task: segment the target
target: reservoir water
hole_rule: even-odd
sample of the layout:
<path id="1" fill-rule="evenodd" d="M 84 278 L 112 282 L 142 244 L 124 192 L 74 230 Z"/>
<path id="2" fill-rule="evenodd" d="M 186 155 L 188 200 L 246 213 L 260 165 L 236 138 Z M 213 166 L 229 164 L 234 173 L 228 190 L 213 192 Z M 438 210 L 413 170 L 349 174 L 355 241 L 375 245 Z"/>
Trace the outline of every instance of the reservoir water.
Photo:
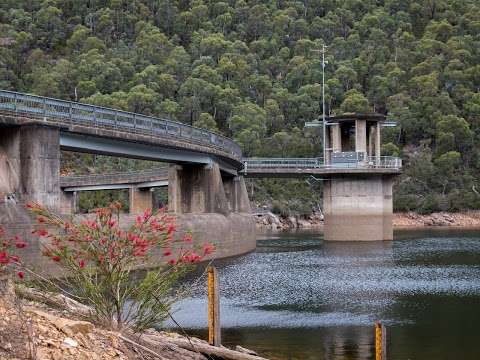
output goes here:
<path id="1" fill-rule="evenodd" d="M 323 242 L 321 234 L 310 232 L 281 233 L 260 235 L 256 252 L 216 262 L 220 275 L 222 336 L 224 345 L 240 344 L 272 359 L 374 359 L 374 322 L 379 319 L 387 326 L 389 359 L 464 359 L 480 359 L 480 230 L 434 230 L 396 231 L 394 242 L 356 243 Z M 205 338 L 207 321 L 206 282 L 205 277 L 197 281 L 192 278 L 190 295 L 175 305 L 175 319 L 191 333 Z"/>

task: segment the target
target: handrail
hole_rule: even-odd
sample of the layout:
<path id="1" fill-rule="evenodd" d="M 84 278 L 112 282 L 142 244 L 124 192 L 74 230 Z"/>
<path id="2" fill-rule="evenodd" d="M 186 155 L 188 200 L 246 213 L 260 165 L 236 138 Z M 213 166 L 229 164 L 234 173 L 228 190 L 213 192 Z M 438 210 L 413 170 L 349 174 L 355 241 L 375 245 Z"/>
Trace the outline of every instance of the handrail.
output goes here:
<path id="1" fill-rule="evenodd" d="M 352 168 L 367 169 L 402 169 L 402 159 L 391 156 L 368 156 L 366 157 L 360 157 L 349 162 L 343 162 L 324 164 L 323 159 L 321 158 L 243 158 L 244 168 L 243 172 L 266 169 L 348 169 Z"/>
<path id="2" fill-rule="evenodd" d="M 26 114 L 47 119 L 54 119 L 61 123 L 71 123 L 121 130 L 154 136 L 171 136 L 191 142 L 216 148 L 226 152 L 240 160 L 242 154 L 240 146 L 230 139 L 207 130 L 198 128 L 169 119 L 150 116 L 93 105 L 27 94 L 5 90 L 0 90 L 0 110 L 21 114 Z"/>
<path id="3" fill-rule="evenodd" d="M 112 178 L 127 177 L 125 176 L 132 177 L 141 176 L 146 177 L 151 176 L 168 177 L 168 168 L 160 168 L 158 169 L 151 169 L 130 171 L 118 172 L 114 172 L 102 174 L 96 174 L 74 175 L 64 175 L 60 177 L 61 181 L 71 181 L 96 179 L 107 178 Z"/>

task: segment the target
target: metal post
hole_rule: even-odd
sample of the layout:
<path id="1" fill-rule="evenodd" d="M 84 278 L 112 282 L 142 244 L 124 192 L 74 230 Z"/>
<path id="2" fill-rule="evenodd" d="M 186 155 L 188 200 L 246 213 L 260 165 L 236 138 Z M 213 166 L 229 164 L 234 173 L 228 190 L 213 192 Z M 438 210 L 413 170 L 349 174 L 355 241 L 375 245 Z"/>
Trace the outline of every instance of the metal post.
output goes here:
<path id="1" fill-rule="evenodd" d="M 221 346 L 221 335 L 219 303 L 219 288 L 217 271 L 214 266 L 209 266 L 208 269 L 208 319 L 209 339 L 209 343 L 214 346 Z"/>
<path id="2" fill-rule="evenodd" d="M 326 133 L 325 112 L 325 56 L 326 48 L 325 44 L 323 44 L 322 51 L 322 111 L 323 133 L 323 147 L 324 165 L 326 161 L 327 148 L 326 150 Z"/>

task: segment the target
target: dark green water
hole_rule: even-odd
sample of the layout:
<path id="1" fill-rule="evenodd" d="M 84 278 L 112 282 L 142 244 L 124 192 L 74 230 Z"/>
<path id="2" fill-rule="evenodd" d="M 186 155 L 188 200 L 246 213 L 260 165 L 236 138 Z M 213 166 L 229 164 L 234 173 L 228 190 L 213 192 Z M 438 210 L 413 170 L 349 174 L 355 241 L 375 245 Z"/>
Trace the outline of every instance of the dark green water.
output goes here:
<path id="1" fill-rule="evenodd" d="M 221 314 L 223 344 L 240 344 L 273 359 L 374 359 L 373 323 L 378 319 L 387 325 L 389 359 L 480 359 L 480 231 L 396 231 L 394 242 L 374 243 L 337 243 L 323 242 L 321 234 L 302 232 L 266 235 L 259 238 L 257 252 L 218 262 L 221 285 Z M 195 284 L 191 297 L 177 303 L 175 317 L 185 327 L 195 334 L 205 337 L 207 320 L 205 280 Z"/>

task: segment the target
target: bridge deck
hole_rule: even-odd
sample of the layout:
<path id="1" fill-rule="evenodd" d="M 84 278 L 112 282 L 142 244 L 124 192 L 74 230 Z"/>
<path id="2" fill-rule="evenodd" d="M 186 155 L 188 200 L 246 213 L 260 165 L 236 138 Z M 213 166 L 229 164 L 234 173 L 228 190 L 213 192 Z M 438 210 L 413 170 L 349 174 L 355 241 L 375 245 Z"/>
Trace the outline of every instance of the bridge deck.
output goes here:
<path id="1" fill-rule="evenodd" d="M 0 90 L 0 126 L 10 126 L 30 124 L 38 124 L 59 127 L 61 131 L 61 144 L 62 149 L 101 154 L 121 156 L 171 162 L 208 164 L 213 161 L 217 162 L 227 170 L 237 170 L 242 167 L 240 146 L 232 140 L 212 132 L 167 119 L 159 118 L 91 105 L 36 96 L 32 95 Z"/>
<path id="2" fill-rule="evenodd" d="M 129 188 L 133 186 L 140 188 L 168 186 L 168 168 L 159 168 L 157 169 L 145 170 L 129 172 L 124 172 L 105 174 L 79 175 L 75 176 L 62 176 L 60 179 L 60 186 L 63 190 L 68 192 L 73 191 L 103 190 L 110 189 L 122 189 Z"/>

